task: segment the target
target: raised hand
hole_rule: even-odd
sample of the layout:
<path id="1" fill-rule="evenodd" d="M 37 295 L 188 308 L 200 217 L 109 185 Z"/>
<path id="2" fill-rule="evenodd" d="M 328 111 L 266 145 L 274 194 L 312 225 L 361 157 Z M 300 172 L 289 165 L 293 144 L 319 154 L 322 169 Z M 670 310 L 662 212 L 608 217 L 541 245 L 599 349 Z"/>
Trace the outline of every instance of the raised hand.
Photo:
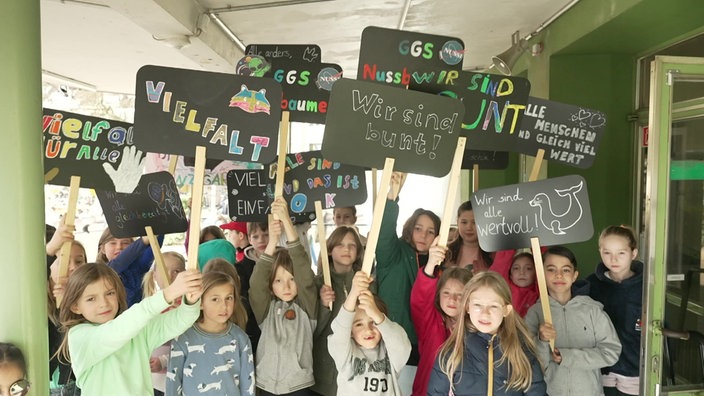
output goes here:
<path id="1" fill-rule="evenodd" d="M 384 314 L 381 312 L 376 304 L 373 294 L 368 289 L 361 292 L 358 298 L 359 300 L 359 308 L 365 311 L 369 317 L 373 320 L 375 324 L 379 324 L 383 322 L 385 318 Z"/>
<path id="2" fill-rule="evenodd" d="M 185 295 L 188 302 L 192 303 L 198 300 L 202 292 L 202 274 L 197 270 L 191 269 L 179 273 L 176 278 L 168 287 L 163 290 L 164 298 L 169 302 L 173 302 L 178 298 Z"/>
<path id="3" fill-rule="evenodd" d="M 368 290 L 370 285 L 373 280 L 371 277 L 362 271 L 357 271 L 354 276 L 352 282 L 351 288 L 343 305 L 346 310 L 350 312 L 354 311 L 356 306 L 357 300 L 360 295 L 364 290 Z"/>
<path id="4" fill-rule="evenodd" d="M 142 175 L 146 158 L 141 151 L 134 146 L 126 146 L 123 150 L 121 162 L 116 170 L 109 162 L 103 163 L 103 168 L 113 182 L 116 192 L 125 193 L 131 193 L 135 190 Z"/>
<path id="5" fill-rule="evenodd" d="M 334 291 L 331 286 L 323 285 L 320 290 L 320 294 L 319 292 L 320 297 L 321 305 L 325 307 L 329 307 L 333 303 L 335 299 L 335 295 Z"/>
<path id="6" fill-rule="evenodd" d="M 72 241 L 74 240 L 75 225 L 65 225 L 65 215 L 61 217 L 59 225 L 54 234 L 50 240 L 46 245 L 46 251 L 47 255 L 52 256 L 56 256 L 65 242 Z"/>
<path id="7" fill-rule="evenodd" d="M 429 252 L 428 262 L 424 268 L 424 272 L 429 276 L 433 276 L 436 267 L 440 265 L 445 259 L 447 247 L 442 246 L 438 246 L 439 237 L 436 237 L 432 243 Z"/>

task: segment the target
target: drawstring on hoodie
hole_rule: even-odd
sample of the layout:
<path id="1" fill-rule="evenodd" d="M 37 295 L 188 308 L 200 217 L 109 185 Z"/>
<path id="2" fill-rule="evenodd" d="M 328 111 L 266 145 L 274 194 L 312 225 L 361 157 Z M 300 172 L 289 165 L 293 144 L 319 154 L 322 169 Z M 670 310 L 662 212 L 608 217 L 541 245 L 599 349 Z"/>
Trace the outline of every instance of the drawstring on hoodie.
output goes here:
<path id="1" fill-rule="evenodd" d="M 489 341 L 488 346 L 488 378 L 487 395 L 489 396 L 493 395 L 493 345 L 496 335 L 494 334 Z"/>

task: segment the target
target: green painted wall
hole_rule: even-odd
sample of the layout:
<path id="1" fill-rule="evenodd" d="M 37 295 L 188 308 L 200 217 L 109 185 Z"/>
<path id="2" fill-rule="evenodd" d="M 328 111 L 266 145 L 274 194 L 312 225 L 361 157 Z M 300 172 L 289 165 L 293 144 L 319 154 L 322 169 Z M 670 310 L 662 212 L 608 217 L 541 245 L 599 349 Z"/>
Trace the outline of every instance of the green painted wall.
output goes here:
<path id="1" fill-rule="evenodd" d="M 627 115 L 635 111 L 636 69 L 638 58 L 678 41 L 704 31 L 704 6 L 700 0 L 582 0 L 530 40 L 526 48 L 541 41 L 544 47 L 542 54 L 534 57 L 527 53 L 520 59 L 515 68 L 526 75 L 531 82 L 531 95 L 605 111 L 608 117 L 608 125 L 600 144 L 594 166 L 586 170 L 544 162 L 548 177 L 557 177 L 568 174 L 581 174 L 587 180 L 595 230 L 595 235 L 590 241 L 571 245 L 579 260 L 581 273 L 585 276 L 592 272 L 598 260 L 598 233 L 609 224 L 633 224 L 634 192 L 636 187 L 638 167 L 634 162 L 633 153 L 635 127 L 626 120 Z"/>

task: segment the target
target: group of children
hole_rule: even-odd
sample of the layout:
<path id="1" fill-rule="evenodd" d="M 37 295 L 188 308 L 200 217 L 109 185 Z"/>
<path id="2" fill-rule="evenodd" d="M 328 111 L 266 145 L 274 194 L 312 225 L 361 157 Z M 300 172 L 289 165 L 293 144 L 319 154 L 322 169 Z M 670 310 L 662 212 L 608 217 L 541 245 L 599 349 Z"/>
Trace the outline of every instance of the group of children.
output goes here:
<path id="1" fill-rule="evenodd" d="M 485 253 L 479 246 L 470 201 L 458 208 L 457 237 L 444 248 L 438 242 L 440 219 L 432 212 L 418 208 L 403 226 L 401 237 L 397 237 L 398 197 L 404 175 L 394 173 L 378 238 L 375 267 L 371 275 L 360 271 L 364 252 L 363 240 L 354 226 L 354 208 L 335 208 L 337 227 L 326 240 L 332 285 L 324 285 L 322 274 L 316 275 L 287 210 L 287 204 L 280 196 L 271 204 L 271 222 L 226 225 L 228 236 L 216 228 L 201 232 L 202 252 L 213 252 L 199 257 L 199 270 L 187 270 L 183 256 L 166 252 L 167 280 L 156 271 L 147 239 L 114 238 L 107 229 L 99 244 L 98 263 L 86 265 L 85 248 L 73 239 L 72 229 L 61 223 L 47 244 L 49 317 L 53 394 L 180 395 L 202 394 L 255 395 L 599 395 L 638 394 L 641 295 L 643 264 L 637 261 L 636 239 L 631 230 L 621 226 L 607 227 L 598 240 L 602 261 L 586 281 L 578 281 L 577 259 L 569 249 L 559 246 L 544 248 L 543 258 L 553 323 L 544 323 L 532 254 L 512 251 Z M 11 345 L 0 344 L 0 394 L 6 394 L 6 385 L 27 393 L 25 366 Z M 55 256 L 64 242 L 73 241 L 68 277 L 59 278 Z M 284 234 L 287 248 L 278 246 Z"/>

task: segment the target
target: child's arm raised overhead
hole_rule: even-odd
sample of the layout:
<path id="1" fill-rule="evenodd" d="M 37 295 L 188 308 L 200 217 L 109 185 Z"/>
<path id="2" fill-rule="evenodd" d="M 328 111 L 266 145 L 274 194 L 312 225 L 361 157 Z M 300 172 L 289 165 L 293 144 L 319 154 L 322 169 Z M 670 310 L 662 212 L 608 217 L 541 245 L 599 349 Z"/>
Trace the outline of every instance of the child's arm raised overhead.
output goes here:
<path id="1" fill-rule="evenodd" d="M 434 241 L 429 251 L 429 258 L 427 263 L 424 267 L 420 269 L 411 291 L 410 302 L 411 316 L 418 338 L 422 339 L 433 330 L 430 329 L 439 326 L 443 328 L 442 317 L 435 308 L 434 303 L 436 290 L 438 279 L 434 274 L 436 269 L 445 258 L 446 247 L 437 246 L 439 236 Z"/>
<path id="2" fill-rule="evenodd" d="M 343 371 L 342 369 L 349 361 L 354 341 L 351 337 L 354 316 L 358 298 L 362 291 L 368 290 L 371 278 L 362 271 L 358 271 L 354 276 L 352 281 L 352 285 L 345 301 L 337 316 L 333 320 L 331 324 L 332 333 L 328 337 L 328 349 L 331 356 L 335 362 L 338 371 Z"/>
<path id="3" fill-rule="evenodd" d="M 375 252 L 377 263 L 382 263 L 382 266 L 392 266 L 401 265 L 401 250 L 405 242 L 399 239 L 396 230 L 399 212 L 399 207 L 396 201 L 398 194 L 405 178 L 405 173 L 397 172 L 393 172 L 391 179 L 391 184 L 388 193 L 378 237 L 377 247 Z"/>
<path id="4" fill-rule="evenodd" d="M 405 331 L 401 326 L 387 318 L 378 308 L 371 292 L 368 289 L 361 292 L 359 298 L 359 309 L 363 309 L 374 322 L 381 334 L 382 338 L 387 350 L 388 357 L 393 368 L 398 372 L 404 367 L 411 352 L 411 343 Z"/>
<path id="5" fill-rule="evenodd" d="M 274 259 L 273 255 L 276 253 L 277 243 L 282 233 L 282 226 L 281 221 L 270 218 L 268 229 L 269 235 L 269 241 L 264 251 L 256 262 L 250 279 L 249 300 L 252 309 L 258 324 L 261 324 L 265 319 L 272 297 L 269 285 L 269 280 L 273 270 Z"/>
<path id="6" fill-rule="evenodd" d="M 314 280 L 315 275 L 311 268 L 311 261 L 299 239 L 298 234 L 290 218 L 286 202 L 282 197 L 278 197 L 272 204 L 272 213 L 280 218 L 287 237 L 287 247 L 293 263 L 294 275 L 298 290 L 297 302 L 306 312 L 310 319 L 316 319 L 317 291 Z"/>
<path id="7" fill-rule="evenodd" d="M 80 372 L 93 365 L 120 349 L 133 338 L 142 332 L 152 319 L 157 316 L 170 305 L 170 302 L 186 293 L 195 293 L 191 295 L 199 299 L 202 278 L 199 272 L 190 270 L 179 273 L 172 285 L 137 304 L 128 309 L 114 319 L 100 325 L 86 323 L 74 326 L 68 331 L 68 343 L 74 371 Z M 196 320 L 200 309 L 200 303 L 182 308 L 188 317 L 192 317 L 191 323 Z M 163 344 L 164 340 L 156 345 Z"/>

